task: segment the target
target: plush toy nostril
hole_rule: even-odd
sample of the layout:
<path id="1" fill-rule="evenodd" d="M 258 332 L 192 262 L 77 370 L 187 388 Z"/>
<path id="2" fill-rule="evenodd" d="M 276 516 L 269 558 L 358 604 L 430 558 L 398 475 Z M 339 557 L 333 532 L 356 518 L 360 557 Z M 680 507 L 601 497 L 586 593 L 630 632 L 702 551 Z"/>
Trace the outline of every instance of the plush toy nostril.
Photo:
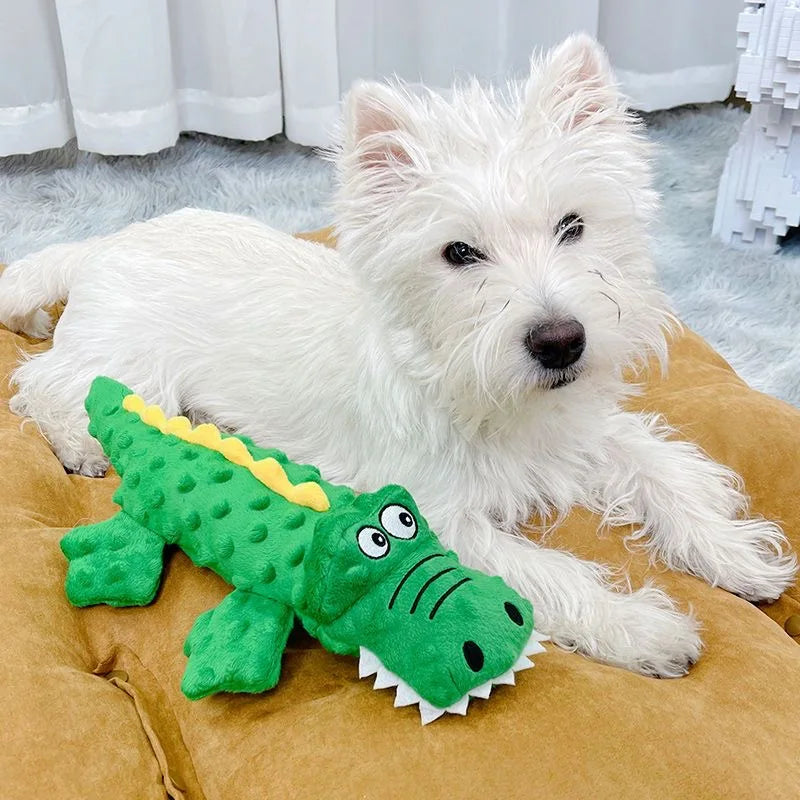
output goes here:
<path id="1" fill-rule="evenodd" d="M 483 668 L 484 662 L 484 655 L 482 649 L 474 642 L 470 640 L 464 643 L 463 648 L 463 653 L 468 666 L 473 672 L 478 672 Z"/>
<path id="2" fill-rule="evenodd" d="M 516 625 L 521 626 L 523 625 L 523 618 L 521 613 L 517 606 L 509 602 L 505 602 L 504 607 L 506 612 L 508 616 Z"/>

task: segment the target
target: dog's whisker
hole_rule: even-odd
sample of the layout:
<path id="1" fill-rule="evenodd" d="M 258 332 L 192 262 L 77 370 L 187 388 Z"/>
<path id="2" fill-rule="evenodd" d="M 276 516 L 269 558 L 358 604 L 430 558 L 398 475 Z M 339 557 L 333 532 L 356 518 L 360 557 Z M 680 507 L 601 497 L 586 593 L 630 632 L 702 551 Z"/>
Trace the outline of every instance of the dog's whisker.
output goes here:
<path id="1" fill-rule="evenodd" d="M 617 278 L 619 278 L 624 284 L 625 279 L 623 274 L 619 267 L 613 262 L 607 259 L 601 259 L 604 270 L 608 271 L 609 270 L 613 272 Z M 600 272 L 599 268 L 597 271 Z"/>
<path id="2" fill-rule="evenodd" d="M 621 308 L 617 300 L 610 295 L 603 291 L 598 290 L 600 294 L 611 300 L 612 304 L 613 302 L 617 308 L 617 320 L 619 325 L 621 318 Z"/>
<path id="3" fill-rule="evenodd" d="M 502 308 L 497 313 L 496 317 L 501 315 L 507 309 L 511 302 L 517 294 L 522 290 L 518 286 L 509 296 Z"/>
<path id="4" fill-rule="evenodd" d="M 599 269 L 589 269 L 588 272 L 596 275 L 604 282 L 611 287 L 615 288 L 613 284 L 607 279 Z"/>

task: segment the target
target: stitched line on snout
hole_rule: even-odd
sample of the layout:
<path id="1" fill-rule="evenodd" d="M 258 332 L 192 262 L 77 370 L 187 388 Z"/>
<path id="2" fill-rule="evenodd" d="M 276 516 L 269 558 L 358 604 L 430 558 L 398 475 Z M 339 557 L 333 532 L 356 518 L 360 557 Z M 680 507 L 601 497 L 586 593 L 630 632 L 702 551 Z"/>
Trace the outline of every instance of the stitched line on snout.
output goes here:
<path id="1" fill-rule="evenodd" d="M 392 609 L 401 589 L 413 572 L 423 564 L 433 558 L 441 557 L 445 554 L 442 553 L 434 553 L 423 558 L 410 568 L 400 581 L 397 586 L 388 604 L 388 608 Z"/>
<path id="2" fill-rule="evenodd" d="M 462 585 L 472 580 L 471 578 L 467 577 L 459 581 L 444 592 L 432 609 L 429 615 L 429 619 L 433 619 L 446 598 Z"/>
<path id="3" fill-rule="evenodd" d="M 449 567 L 435 574 L 425 582 L 419 591 L 411 607 L 410 612 L 412 614 L 414 613 L 422 596 L 428 587 L 436 580 L 443 575 L 453 571 L 457 568 L 454 567 Z"/>

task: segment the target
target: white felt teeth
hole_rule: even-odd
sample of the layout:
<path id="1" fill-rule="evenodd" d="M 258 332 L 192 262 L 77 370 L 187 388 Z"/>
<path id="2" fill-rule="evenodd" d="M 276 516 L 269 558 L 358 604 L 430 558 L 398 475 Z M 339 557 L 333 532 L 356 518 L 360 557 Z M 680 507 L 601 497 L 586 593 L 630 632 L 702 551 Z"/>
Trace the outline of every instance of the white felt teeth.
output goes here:
<path id="1" fill-rule="evenodd" d="M 510 669 L 498 676 L 473 689 L 449 707 L 439 708 L 425 700 L 407 683 L 384 667 L 377 656 L 365 648 L 360 648 L 359 677 L 363 678 L 375 675 L 374 690 L 396 687 L 394 707 L 402 707 L 418 704 L 423 725 L 430 723 L 447 713 L 462 715 L 466 715 L 471 697 L 488 699 L 494 685 L 515 685 L 514 673 L 534 666 L 527 656 L 545 652 L 541 642 L 549 639 L 534 630 L 521 655 Z"/>
<path id="2" fill-rule="evenodd" d="M 524 653 L 515 663 L 512 667 L 512 670 L 515 672 L 521 671 L 533 667 L 534 665 Z"/>
<path id="3" fill-rule="evenodd" d="M 417 692 L 402 680 L 398 684 L 394 704 L 395 707 L 404 707 L 418 703 L 421 699 Z"/>
<path id="4" fill-rule="evenodd" d="M 524 651 L 523 652 L 523 656 L 526 657 L 544 653 L 546 652 L 545 648 L 538 642 L 529 642 Z"/>
<path id="5" fill-rule="evenodd" d="M 488 699 L 491 693 L 493 685 L 491 680 L 469 691 L 469 695 L 478 698 L 484 699 Z"/>
<path id="6" fill-rule="evenodd" d="M 362 678 L 368 677 L 376 673 L 381 666 L 381 663 L 377 656 L 370 651 L 363 647 L 360 648 L 359 671 L 359 677 Z"/>
<path id="7" fill-rule="evenodd" d="M 437 708 L 433 706 L 426 701 L 420 699 L 419 706 L 421 716 L 422 724 L 425 725 L 437 719 L 446 713 L 446 709 Z"/>
<path id="8" fill-rule="evenodd" d="M 515 680 L 513 667 L 501 675 L 500 675 L 492 679 L 492 684 L 496 686 L 497 685 L 515 685 Z"/>
<path id="9" fill-rule="evenodd" d="M 382 666 L 377 669 L 377 674 L 373 688 L 377 690 L 394 687 L 398 686 L 400 680 L 398 677 Z"/>
<path id="10" fill-rule="evenodd" d="M 466 715 L 468 708 L 470 697 L 468 693 L 458 701 L 447 708 L 446 711 L 451 714 Z"/>
<path id="11" fill-rule="evenodd" d="M 523 656 L 528 656 L 535 655 L 546 652 L 545 648 L 541 644 L 540 642 L 549 641 L 549 637 L 539 633 L 534 630 L 531 635 L 523 651 Z"/>

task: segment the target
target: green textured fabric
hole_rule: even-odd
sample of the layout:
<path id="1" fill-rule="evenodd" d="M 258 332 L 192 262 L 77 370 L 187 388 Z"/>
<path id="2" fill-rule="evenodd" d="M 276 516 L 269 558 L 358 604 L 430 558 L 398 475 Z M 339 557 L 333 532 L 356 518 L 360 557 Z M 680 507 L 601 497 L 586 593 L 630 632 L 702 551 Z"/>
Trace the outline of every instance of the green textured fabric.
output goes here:
<path id="1" fill-rule="evenodd" d="M 219 691 L 262 692 L 278 684 L 281 656 L 296 616 L 328 650 L 356 656 L 363 647 L 435 708 L 447 708 L 474 689 L 514 668 L 533 632 L 533 609 L 500 579 L 461 566 L 455 554 L 442 548 L 406 490 L 396 485 L 360 495 L 322 480 L 316 467 L 294 464 L 281 451 L 259 448 L 241 437 L 253 459 L 276 458 L 292 484 L 317 483 L 331 502 L 326 512 L 295 504 L 269 488 L 247 468 L 202 445 L 185 441 L 144 422 L 138 412 L 125 410 L 122 404 L 130 389 L 102 376 L 94 381 L 86 402 L 91 434 L 98 439 L 122 480 L 114 499 L 122 509 L 110 520 L 76 528 L 63 537 L 62 550 L 69 561 L 65 591 L 73 605 L 143 605 L 152 602 L 160 582 L 164 544 L 177 545 L 196 564 L 212 569 L 235 588 L 220 604 L 198 618 L 184 645 L 188 661 L 181 688 L 193 700 Z"/>

